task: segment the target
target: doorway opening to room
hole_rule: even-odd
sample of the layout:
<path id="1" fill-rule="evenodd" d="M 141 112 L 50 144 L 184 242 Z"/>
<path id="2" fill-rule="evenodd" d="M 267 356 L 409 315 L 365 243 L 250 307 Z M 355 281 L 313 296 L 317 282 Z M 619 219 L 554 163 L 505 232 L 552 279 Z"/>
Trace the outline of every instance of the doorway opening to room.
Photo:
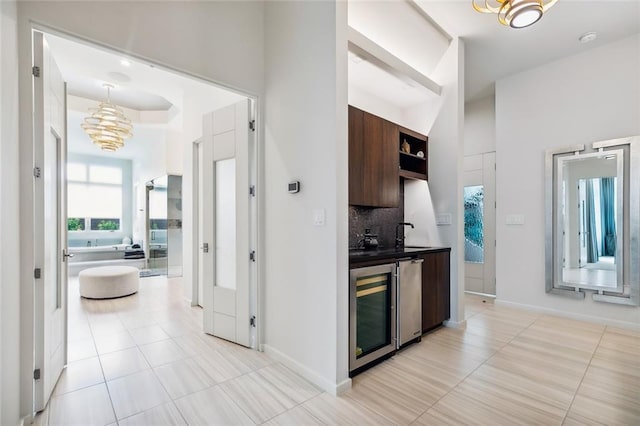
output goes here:
<path id="1" fill-rule="evenodd" d="M 36 169 L 35 211 L 34 232 L 35 262 L 42 258 L 44 267 L 36 272 L 35 279 L 43 279 L 43 286 L 34 288 L 34 413 L 44 409 L 56 388 L 56 395 L 72 392 L 91 383 L 108 383 L 159 365 L 226 347 L 221 339 L 256 349 L 257 330 L 248 320 L 258 316 L 256 264 L 235 251 L 254 245 L 258 214 L 255 197 L 242 197 L 256 181 L 255 101 L 248 96 L 65 36 L 34 31 L 34 158 L 43 162 Z M 211 215 L 211 259 L 203 258 L 194 248 L 195 206 L 208 206 L 198 214 Z M 114 122 L 104 115 L 107 109 L 116 109 L 126 127 L 130 121 L 132 135 L 114 150 L 111 145 Z M 201 162 L 193 152 L 193 140 L 201 140 L 205 151 L 213 153 L 213 162 Z M 232 126 L 208 128 L 206 118 L 219 116 L 215 123 L 233 122 Z M 198 281 L 206 296 L 200 301 L 192 290 L 191 282 Z M 202 274 L 193 277 L 200 261 L 211 266 Z M 124 357 L 137 366 L 134 370 L 122 369 Z M 194 182 L 193 171 L 202 170 L 206 179 Z M 214 235 L 225 235 L 224 244 Z M 208 368 L 204 358 L 201 370 Z M 234 225 L 239 232 L 229 232 Z"/>

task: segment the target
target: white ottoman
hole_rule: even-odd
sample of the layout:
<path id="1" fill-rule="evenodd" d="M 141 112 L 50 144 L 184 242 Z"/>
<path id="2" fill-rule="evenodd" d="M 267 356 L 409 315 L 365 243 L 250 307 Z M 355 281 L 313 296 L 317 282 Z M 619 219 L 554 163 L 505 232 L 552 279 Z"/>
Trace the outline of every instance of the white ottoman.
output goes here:
<path id="1" fill-rule="evenodd" d="M 79 292 L 82 297 L 94 299 L 100 299 L 120 297 L 130 295 L 136 293 L 139 288 L 139 269 L 131 266 L 102 266 L 83 270 L 79 274 Z"/>

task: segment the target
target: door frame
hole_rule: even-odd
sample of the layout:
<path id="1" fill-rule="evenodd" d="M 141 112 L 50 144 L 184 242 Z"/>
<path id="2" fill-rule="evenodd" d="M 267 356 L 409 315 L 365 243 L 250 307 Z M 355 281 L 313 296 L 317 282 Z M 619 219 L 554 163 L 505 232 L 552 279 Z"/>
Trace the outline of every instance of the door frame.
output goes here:
<path id="1" fill-rule="evenodd" d="M 20 262 L 19 268 L 20 280 L 20 359 L 33 361 L 21 363 L 19 373 L 20 381 L 19 399 L 20 403 L 19 412 L 26 415 L 22 419 L 24 424 L 30 423 L 34 416 L 34 382 L 33 378 L 35 337 L 36 339 L 35 321 L 34 287 L 37 283 L 34 277 L 35 259 L 35 234 L 33 224 L 35 212 L 35 195 L 33 187 L 34 154 L 40 148 L 35 144 L 34 133 L 33 98 L 34 88 L 30 78 L 20 78 L 18 92 L 20 96 L 19 107 L 19 189 L 19 209 L 26 220 L 21 220 L 19 226 L 20 240 L 19 244 Z M 258 94 L 251 93 L 220 81 L 215 81 L 136 54 L 127 50 L 105 45 L 80 35 L 66 32 L 35 22 L 18 22 L 19 75 L 30 76 L 32 71 L 33 39 L 33 31 L 61 37 L 99 49 L 134 58 L 142 63 L 241 95 L 251 100 L 253 107 L 253 116 L 257 123 L 261 123 L 261 112 L 262 100 Z M 263 224 L 263 201 L 259 197 L 262 177 L 264 173 L 263 130 L 261 125 L 256 125 L 254 140 L 255 146 L 255 159 L 256 213 L 255 218 L 256 252 L 263 253 L 260 235 Z M 262 309 L 263 304 L 261 286 L 263 267 L 256 262 L 255 269 L 255 296 L 257 324 L 256 331 L 256 346 L 260 351 L 262 347 Z M 69 337 L 65 335 L 65 346 Z"/>
<path id="2" fill-rule="evenodd" d="M 192 183 L 192 247 L 193 259 L 191 263 L 192 277 L 192 290 L 191 307 L 201 306 L 199 287 L 199 268 L 200 264 L 198 255 L 200 250 L 198 238 L 200 230 L 199 221 L 199 192 L 200 188 L 199 179 L 200 168 L 199 159 L 199 146 L 202 142 L 202 137 L 192 142 L 191 150 L 192 176 L 191 175 Z"/>

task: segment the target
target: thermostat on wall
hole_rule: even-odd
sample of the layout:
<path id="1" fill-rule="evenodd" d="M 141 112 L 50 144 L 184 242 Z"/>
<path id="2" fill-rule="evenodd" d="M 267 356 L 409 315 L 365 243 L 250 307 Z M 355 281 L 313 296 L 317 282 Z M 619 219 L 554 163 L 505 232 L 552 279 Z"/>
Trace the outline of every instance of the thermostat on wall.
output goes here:
<path id="1" fill-rule="evenodd" d="M 300 182 L 298 181 L 293 181 L 288 184 L 288 192 L 291 193 L 298 193 L 300 190 Z"/>

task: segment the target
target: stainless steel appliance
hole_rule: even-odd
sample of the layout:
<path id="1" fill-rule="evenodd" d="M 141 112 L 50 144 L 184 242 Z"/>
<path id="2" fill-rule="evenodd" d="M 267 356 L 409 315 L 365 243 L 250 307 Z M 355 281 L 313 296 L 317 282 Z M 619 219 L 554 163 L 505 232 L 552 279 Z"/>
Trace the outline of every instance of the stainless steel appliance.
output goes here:
<path id="1" fill-rule="evenodd" d="M 376 360 L 394 352 L 396 348 L 396 313 L 395 309 L 396 297 L 396 263 L 359 268 L 355 268 L 350 271 L 350 360 L 349 371 L 352 372 Z"/>
<path id="2" fill-rule="evenodd" d="M 400 260 L 398 264 L 398 271 L 397 308 L 398 316 L 397 325 L 398 329 L 397 334 L 397 348 L 399 348 L 407 343 L 421 338 L 422 330 L 422 264 L 425 259 Z"/>

